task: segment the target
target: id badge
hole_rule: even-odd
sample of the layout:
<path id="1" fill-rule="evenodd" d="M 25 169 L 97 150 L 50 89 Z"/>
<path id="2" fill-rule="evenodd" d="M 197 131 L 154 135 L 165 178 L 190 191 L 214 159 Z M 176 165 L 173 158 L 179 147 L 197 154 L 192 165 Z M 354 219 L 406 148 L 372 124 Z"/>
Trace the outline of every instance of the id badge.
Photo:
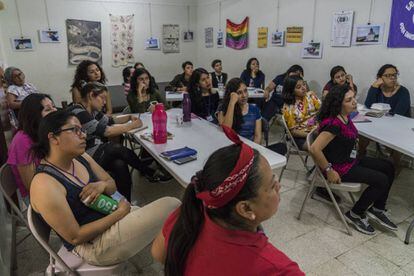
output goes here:
<path id="1" fill-rule="evenodd" d="M 354 149 L 351 151 L 350 158 L 355 159 L 357 156 L 357 150 Z"/>
<path id="2" fill-rule="evenodd" d="M 212 122 L 213 122 L 214 119 L 213 118 L 210 114 L 206 119 L 207 121 Z"/>

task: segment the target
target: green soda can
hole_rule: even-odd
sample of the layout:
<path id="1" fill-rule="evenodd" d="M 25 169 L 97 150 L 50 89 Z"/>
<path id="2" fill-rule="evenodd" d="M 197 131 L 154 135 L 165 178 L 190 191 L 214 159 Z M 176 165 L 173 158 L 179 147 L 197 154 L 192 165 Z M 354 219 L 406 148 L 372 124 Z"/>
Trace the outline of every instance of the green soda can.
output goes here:
<path id="1" fill-rule="evenodd" d="M 116 210 L 118 206 L 118 202 L 110 197 L 107 196 L 103 194 L 100 194 L 97 199 L 93 202 L 89 204 L 84 203 L 90 208 L 94 210 L 107 215 L 111 213 Z M 85 201 L 87 202 L 87 198 Z"/>

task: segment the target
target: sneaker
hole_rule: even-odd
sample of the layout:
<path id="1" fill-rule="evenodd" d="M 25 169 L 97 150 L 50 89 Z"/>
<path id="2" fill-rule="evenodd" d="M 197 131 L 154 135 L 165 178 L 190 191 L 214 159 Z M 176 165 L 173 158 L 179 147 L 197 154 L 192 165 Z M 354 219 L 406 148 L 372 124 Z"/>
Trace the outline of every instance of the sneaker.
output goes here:
<path id="1" fill-rule="evenodd" d="M 328 192 L 326 188 L 321 187 L 317 187 L 315 191 L 312 195 L 312 199 L 318 200 L 327 203 L 332 203 L 331 197 L 330 197 Z M 341 197 L 332 192 L 337 204 L 340 204 L 342 200 Z"/>
<path id="2" fill-rule="evenodd" d="M 152 175 L 144 174 L 146 175 L 144 175 L 147 180 L 151 183 L 159 182 L 160 180 L 160 178 L 154 174 Z"/>
<path id="3" fill-rule="evenodd" d="M 370 225 L 368 221 L 368 217 L 364 216 L 362 217 L 355 214 L 351 214 L 351 211 L 349 211 L 345 213 L 345 218 L 349 223 L 353 224 L 356 229 L 357 230 L 362 233 L 369 235 L 374 235 L 375 233 L 375 229 Z"/>
<path id="4" fill-rule="evenodd" d="M 165 171 L 166 172 L 160 172 L 156 174 L 159 180 L 158 181 L 162 183 L 165 183 L 171 181 L 171 179 L 173 179 L 172 175 Z"/>
<path id="5" fill-rule="evenodd" d="M 397 230 L 397 226 L 387 217 L 386 212 L 385 210 L 382 210 L 372 207 L 371 208 L 367 210 L 367 216 L 375 221 L 381 225 L 391 230 L 395 231 Z"/>

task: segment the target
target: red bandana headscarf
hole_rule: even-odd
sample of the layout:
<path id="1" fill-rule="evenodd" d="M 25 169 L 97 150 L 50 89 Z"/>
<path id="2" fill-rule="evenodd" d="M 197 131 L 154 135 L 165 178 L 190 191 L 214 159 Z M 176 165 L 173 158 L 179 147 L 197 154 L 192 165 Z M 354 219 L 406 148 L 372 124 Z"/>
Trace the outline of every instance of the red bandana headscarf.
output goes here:
<path id="1" fill-rule="evenodd" d="M 214 208 L 219 208 L 226 205 L 229 202 L 237 195 L 244 186 L 247 180 L 248 175 L 254 159 L 254 152 L 252 148 L 241 141 L 239 137 L 236 132 L 232 129 L 226 126 L 222 126 L 224 132 L 229 139 L 237 145 L 241 145 L 241 149 L 238 161 L 228 177 L 217 187 L 211 191 L 205 191 L 197 193 L 196 196 L 199 199 L 203 201 L 204 206 L 211 209 Z"/>

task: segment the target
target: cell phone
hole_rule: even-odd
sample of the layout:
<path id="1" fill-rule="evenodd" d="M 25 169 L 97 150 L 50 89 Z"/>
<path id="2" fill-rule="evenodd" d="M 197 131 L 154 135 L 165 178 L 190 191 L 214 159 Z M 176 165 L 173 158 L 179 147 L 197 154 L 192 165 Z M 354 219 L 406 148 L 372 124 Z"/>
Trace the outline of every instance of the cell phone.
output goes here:
<path id="1" fill-rule="evenodd" d="M 181 165 L 192 161 L 197 159 L 197 156 L 193 155 L 192 156 L 188 156 L 183 158 L 178 158 L 180 159 L 173 160 L 173 162 L 179 165 Z"/>

